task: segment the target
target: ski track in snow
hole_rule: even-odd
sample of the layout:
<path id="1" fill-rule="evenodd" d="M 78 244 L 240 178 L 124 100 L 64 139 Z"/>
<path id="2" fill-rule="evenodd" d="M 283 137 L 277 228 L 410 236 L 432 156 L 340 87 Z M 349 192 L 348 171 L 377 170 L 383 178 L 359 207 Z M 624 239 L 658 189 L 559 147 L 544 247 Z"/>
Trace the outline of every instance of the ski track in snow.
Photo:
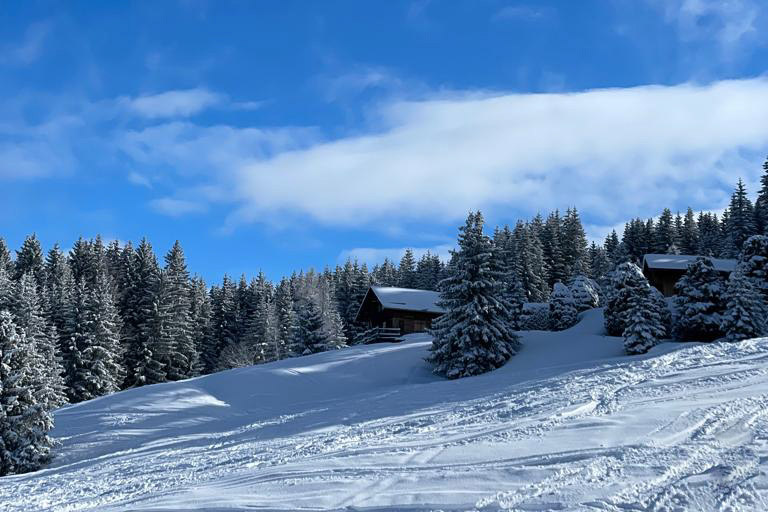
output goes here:
<path id="1" fill-rule="evenodd" d="M 430 339 L 416 335 L 404 344 L 360 347 L 228 372 L 177 383 L 145 387 L 62 409 L 57 414 L 58 457 L 49 469 L 0 479 L 0 511 L 162 510 L 195 509 L 214 510 L 470 510 L 723 511 L 768 510 L 768 338 L 734 344 L 662 344 L 643 357 L 622 356 L 620 339 L 601 336 L 601 310 L 592 310 L 574 328 L 559 333 L 523 332 L 524 350 L 502 369 L 476 378 L 446 381 L 430 375 L 424 359 Z"/>

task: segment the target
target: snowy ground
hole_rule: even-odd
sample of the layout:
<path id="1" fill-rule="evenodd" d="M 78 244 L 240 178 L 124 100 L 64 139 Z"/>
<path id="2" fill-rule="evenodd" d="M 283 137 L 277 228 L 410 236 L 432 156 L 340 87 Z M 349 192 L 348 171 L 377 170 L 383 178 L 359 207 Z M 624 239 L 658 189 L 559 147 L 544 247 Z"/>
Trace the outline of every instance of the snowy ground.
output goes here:
<path id="1" fill-rule="evenodd" d="M 601 312 L 589 311 L 579 325 L 561 333 L 525 332 L 523 351 L 502 369 L 480 377 L 447 382 L 432 376 L 423 360 L 429 340 L 419 335 L 402 344 L 361 347 L 227 372 L 193 380 L 132 390 L 59 410 L 54 433 L 62 442 L 53 466 L 37 473 L 0 479 L 0 509 L 6 511 L 54 510 L 233 510 L 343 509 L 348 510 L 768 510 L 768 338 L 736 344 L 663 344 L 644 357 L 623 357 L 619 339 L 601 336 Z"/>

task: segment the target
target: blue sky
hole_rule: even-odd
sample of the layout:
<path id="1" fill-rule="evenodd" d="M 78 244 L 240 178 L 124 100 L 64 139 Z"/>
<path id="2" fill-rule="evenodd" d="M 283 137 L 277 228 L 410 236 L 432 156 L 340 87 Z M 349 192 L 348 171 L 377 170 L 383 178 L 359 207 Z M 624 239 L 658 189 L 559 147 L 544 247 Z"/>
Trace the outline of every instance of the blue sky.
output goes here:
<path id="1" fill-rule="evenodd" d="M 274 279 L 295 269 L 333 265 L 349 255 L 373 262 L 409 247 L 447 252 L 468 209 L 482 208 L 493 225 L 555 208 L 579 207 L 591 237 L 599 237 L 632 216 L 655 216 L 663 206 L 720 210 L 739 175 L 755 191 L 761 163 L 768 151 L 768 11 L 761 0 L 654 0 L 514 1 L 510 0 L 189 2 L 3 2 L 0 13 L 0 235 L 17 247 L 27 233 L 36 232 L 46 246 L 58 240 L 65 246 L 81 235 L 133 241 L 147 235 L 161 255 L 178 237 L 183 243 L 192 270 L 213 281 L 225 274 L 265 272 Z"/>

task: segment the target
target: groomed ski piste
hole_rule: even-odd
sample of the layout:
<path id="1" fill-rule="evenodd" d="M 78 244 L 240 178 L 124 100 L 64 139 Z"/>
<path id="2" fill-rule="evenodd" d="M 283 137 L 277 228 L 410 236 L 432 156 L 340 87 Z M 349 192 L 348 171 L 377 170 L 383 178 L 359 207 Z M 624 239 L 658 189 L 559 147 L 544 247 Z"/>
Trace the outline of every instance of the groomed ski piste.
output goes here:
<path id="1" fill-rule="evenodd" d="M 0 478 L 0 509 L 5 511 L 242 510 L 478 510 L 719 511 L 768 510 L 768 480 L 765 473 L 768 439 L 768 338 L 733 344 L 663 343 L 644 356 L 623 356 L 621 339 L 603 336 L 601 309 L 586 312 L 577 326 L 563 332 L 522 332 L 523 350 L 502 369 L 480 376 L 450 382 L 433 375 L 424 360 L 431 339 L 426 335 L 410 335 L 405 343 L 363 346 L 220 373 L 187 381 L 142 387 L 58 410 L 53 434 L 60 442 L 54 463 L 40 472 Z"/>

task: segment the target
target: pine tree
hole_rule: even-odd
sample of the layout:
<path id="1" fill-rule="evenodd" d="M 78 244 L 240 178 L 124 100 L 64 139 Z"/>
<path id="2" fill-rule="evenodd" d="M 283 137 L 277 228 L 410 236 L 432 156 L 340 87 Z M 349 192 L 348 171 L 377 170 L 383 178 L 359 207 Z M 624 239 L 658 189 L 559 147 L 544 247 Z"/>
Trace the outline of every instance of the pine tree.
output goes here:
<path id="1" fill-rule="evenodd" d="M 761 185 L 755 204 L 755 224 L 756 234 L 763 234 L 768 235 L 768 157 L 763 164 L 763 174 L 760 181 Z"/>
<path id="2" fill-rule="evenodd" d="M 730 204 L 728 210 L 728 218 L 725 224 L 726 233 L 725 244 L 723 255 L 729 257 L 736 257 L 740 252 L 745 241 L 755 233 L 755 229 L 754 220 L 755 216 L 753 206 L 747 195 L 743 181 L 739 180 L 736 189 L 732 195 Z"/>
<path id="3" fill-rule="evenodd" d="M 698 248 L 695 254 L 713 257 L 720 255 L 723 246 L 720 223 L 716 214 L 705 213 L 701 212 L 699 215 L 697 224 L 699 233 Z"/>
<path id="4" fill-rule="evenodd" d="M 768 236 L 762 235 L 756 235 L 751 237 L 744 243 L 738 259 L 737 270 L 745 276 L 762 296 L 765 303 L 768 304 Z"/>
<path id="5" fill-rule="evenodd" d="M 571 208 L 567 210 L 566 215 L 563 221 L 563 229 L 562 250 L 563 258 L 566 269 L 566 279 L 562 282 L 565 282 L 575 275 L 583 275 L 587 273 L 588 269 L 587 251 L 588 245 L 585 232 L 583 228 L 579 214 L 576 208 Z"/>
<path id="6" fill-rule="evenodd" d="M 690 264 L 685 274 L 675 285 L 677 296 L 675 300 L 677 315 L 675 326 L 675 334 L 681 340 L 710 341 L 719 338 L 722 334 L 720 330 L 721 318 L 725 305 L 723 300 L 724 284 L 722 278 L 708 257 L 698 257 L 694 262 Z"/>
<path id="7" fill-rule="evenodd" d="M 576 308 L 579 313 L 586 310 L 599 307 L 600 303 L 600 289 L 598 283 L 588 277 L 579 275 L 573 278 L 568 285 Z"/>
<path id="8" fill-rule="evenodd" d="M 415 287 L 419 289 L 428 290 L 436 290 L 442 270 L 442 263 L 438 255 L 432 253 L 428 250 L 419 260 L 416 267 L 416 272 Z"/>
<path id="9" fill-rule="evenodd" d="M 413 252 L 411 249 L 406 249 L 398 268 L 398 286 L 404 288 L 415 288 L 417 285 L 416 264 Z"/>
<path id="10" fill-rule="evenodd" d="M 32 234 L 25 239 L 21 248 L 17 251 L 17 255 L 13 267 L 14 272 L 13 279 L 18 280 L 26 273 L 30 273 L 34 276 L 37 287 L 41 290 L 45 282 L 44 269 L 44 261 L 41 245 L 35 234 Z"/>
<path id="11" fill-rule="evenodd" d="M 566 262 L 562 251 L 563 239 L 563 224 L 558 211 L 556 210 L 549 215 L 541 231 L 540 241 L 548 280 L 548 286 L 551 288 L 555 283 L 567 280 L 567 273 Z"/>
<path id="12" fill-rule="evenodd" d="M 519 221 L 514 230 L 513 234 L 517 251 L 517 259 L 519 266 L 519 274 L 521 285 L 529 302 L 545 302 L 549 295 L 546 267 L 540 240 L 531 226 Z"/>
<path id="13" fill-rule="evenodd" d="M 647 280 L 638 266 L 633 263 L 627 262 L 621 264 L 611 273 L 606 292 L 606 303 L 604 313 L 604 322 L 607 333 L 611 336 L 622 336 L 628 324 L 630 299 L 635 289 L 642 288 L 649 286 Z"/>
<path id="14" fill-rule="evenodd" d="M 306 355 L 326 351 L 328 348 L 328 337 L 323 325 L 323 320 L 319 309 L 311 299 L 306 299 L 301 302 L 296 339 L 296 351 L 297 355 Z"/>
<path id="15" fill-rule="evenodd" d="M 639 281 L 634 281 L 639 285 L 628 288 L 625 327 L 623 333 L 625 351 L 630 355 L 646 353 L 666 335 L 659 309 L 655 305 L 652 293 L 652 287 L 646 282 Z"/>
<path id="16" fill-rule="evenodd" d="M 203 372 L 204 366 L 202 358 L 202 354 L 206 353 L 206 345 L 211 339 L 211 305 L 207 287 L 203 279 L 199 277 L 194 279 L 190 292 L 190 321 L 193 327 L 192 329 L 195 351 L 198 356 L 196 359 L 197 363 L 193 370 L 192 376 L 196 376 Z"/>
<path id="17" fill-rule="evenodd" d="M 680 249 L 681 253 L 691 255 L 696 254 L 699 249 L 699 238 L 698 227 L 693 210 L 689 207 L 684 218 L 682 228 L 679 233 L 680 245 Z"/>
<path id="18" fill-rule="evenodd" d="M 132 280 L 126 321 L 130 327 L 130 337 L 126 341 L 125 351 L 126 387 L 136 387 L 166 381 L 166 374 L 162 361 L 167 349 L 163 345 L 163 335 L 162 331 L 164 315 L 161 302 L 163 290 L 160 271 L 151 244 L 144 238 L 134 253 L 132 265 Z"/>
<path id="19" fill-rule="evenodd" d="M 373 277 L 375 284 L 382 286 L 397 286 L 398 282 L 397 267 L 387 258 L 385 258 L 381 265 L 374 266 Z"/>
<path id="20" fill-rule="evenodd" d="M 523 307 L 526 299 L 526 295 L 520 278 L 521 270 L 514 235 L 506 225 L 502 230 L 496 230 L 493 241 L 496 266 L 502 277 L 503 289 L 503 300 L 509 304 L 512 324 L 514 330 L 519 330 Z"/>
<path id="21" fill-rule="evenodd" d="M 118 391 L 125 377 L 125 373 L 120 363 L 122 357 L 120 343 L 120 320 L 112 293 L 112 287 L 106 272 L 100 270 L 95 277 L 96 281 L 85 290 L 84 323 L 82 327 L 82 345 L 79 350 L 80 354 L 80 363 L 77 374 L 74 393 L 79 400 L 87 400 Z"/>
<path id="22" fill-rule="evenodd" d="M 671 253 L 676 241 L 678 235 L 675 228 L 674 221 L 671 210 L 666 207 L 655 225 L 653 237 L 653 252 L 663 254 Z"/>
<path id="23" fill-rule="evenodd" d="M 747 339 L 765 336 L 767 332 L 768 309 L 761 295 L 753 285 L 750 279 L 737 270 L 732 272 L 728 280 L 724 297 L 726 308 L 721 320 L 720 330 L 724 333 L 724 339 L 728 341 L 741 341 Z"/>
<path id="24" fill-rule="evenodd" d="M 5 268 L 0 268 L 0 310 L 12 310 L 14 306 L 14 284 Z"/>
<path id="25" fill-rule="evenodd" d="M 230 278 L 225 275 L 220 287 L 214 286 L 211 290 L 211 308 L 210 339 L 205 345 L 205 349 L 201 354 L 204 373 L 211 373 L 218 367 L 218 357 L 226 347 L 236 342 L 237 315 L 236 292 L 236 287 Z"/>
<path id="26" fill-rule="evenodd" d="M 572 295 L 568 287 L 561 283 L 555 283 L 553 291 L 550 297 L 549 307 L 550 311 L 550 328 L 555 331 L 565 330 L 576 324 L 578 320 L 578 312 Z"/>
<path id="27" fill-rule="evenodd" d="M 469 214 L 466 223 L 460 230 L 458 241 L 459 249 L 449 277 L 441 282 L 441 306 L 447 311 L 433 323 L 434 338 L 428 359 L 434 366 L 434 372 L 452 379 L 483 373 L 501 367 L 518 349 L 519 339 L 514 330 L 511 306 L 504 300 L 503 287 L 503 276 L 494 263 L 494 248 L 492 242 L 483 232 L 484 221 L 481 212 Z"/>
<path id="28" fill-rule="evenodd" d="M 613 265 L 605 249 L 592 242 L 588 251 L 589 265 L 588 276 L 592 279 L 599 283 L 604 282 L 608 274 L 612 270 Z"/>
<path id="29" fill-rule="evenodd" d="M 617 234 L 615 230 L 613 230 L 606 238 L 604 242 L 604 247 L 606 254 L 608 258 L 611 262 L 613 266 L 623 263 L 620 256 L 620 241 Z"/>
<path id="30" fill-rule="evenodd" d="M 56 408 L 66 403 L 66 397 L 61 360 L 57 345 L 58 337 L 54 326 L 48 323 L 45 318 L 42 303 L 40 299 L 34 277 L 30 272 L 23 275 L 16 285 L 14 303 L 14 311 L 17 326 L 22 330 L 27 341 L 33 345 L 35 359 L 34 364 L 41 369 L 40 387 L 34 390 L 35 397 L 47 411 Z"/>
<path id="31" fill-rule="evenodd" d="M 5 240 L 0 236 L 0 271 L 5 271 L 11 276 L 13 272 L 12 264 L 13 265 L 8 247 Z"/>
<path id="32" fill-rule="evenodd" d="M 294 345 L 294 335 L 297 323 L 294 311 L 294 303 L 289 284 L 287 280 L 283 279 L 278 286 L 275 295 L 276 337 L 276 342 L 279 349 L 278 360 L 292 355 L 292 348 Z"/>
<path id="33" fill-rule="evenodd" d="M 42 403 L 38 402 L 34 391 L 41 388 L 45 380 L 42 369 L 37 363 L 41 359 L 35 353 L 34 343 L 27 339 L 22 329 L 17 326 L 10 312 L 3 310 L 0 314 L 0 476 L 9 474 L 29 472 L 38 469 L 50 460 L 53 441 L 47 434 L 53 426 L 53 419 Z"/>
<path id="34" fill-rule="evenodd" d="M 167 312 L 163 343 L 168 349 L 166 356 L 162 361 L 166 369 L 169 380 L 179 380 L 191 377 L 195 374 L 198 363 L 198 354 L 193 337 L 191 314 L 191 305 L 190 280 L 183 251 L 178 239 L 165 257 L 165 266 L 166 288 L 164 298 L 166 302 Z"/>

